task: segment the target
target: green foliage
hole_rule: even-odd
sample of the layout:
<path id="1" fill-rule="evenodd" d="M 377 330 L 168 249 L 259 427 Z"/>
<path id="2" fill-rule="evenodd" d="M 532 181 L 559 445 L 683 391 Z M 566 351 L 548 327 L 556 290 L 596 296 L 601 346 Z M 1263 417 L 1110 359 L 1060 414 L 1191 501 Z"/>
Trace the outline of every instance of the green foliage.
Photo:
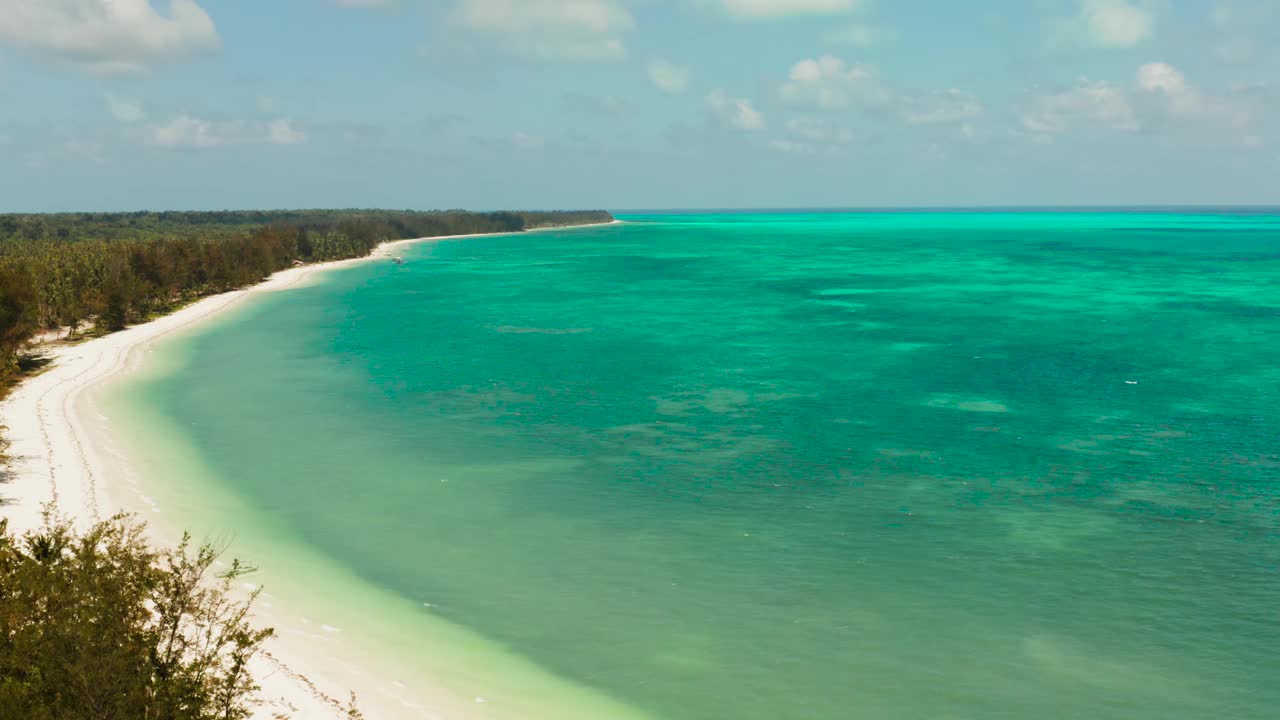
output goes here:
<path id="1" fill-rule="evenodd" d="M 256 593 L 243 601 L 234 598 L 232 583 L 246 572 L 238 562 L 215 579 L 213 571 L 219 552 L 209 545 L 193 548 L 188 537 L 175 549 L 154 551 L 143 538 L 143 526 L 120 515 L 79 534 L 63 521 L 51 521 L 44 529 L 16 538 L 0 520 L 0 720 L 91 720 L 114 718 L 133 720 L 239 720 L 250 716 L 257 688 L 246 666 L 273 631 L 252 629 L 247 616 Z"/>
<path id="2" fill-rule="evenodd" d="M 0 384 L 16 370 L 17 360 L 15 353 L 5 351 L 18 347 L 35 332 L 37 327 L 36 309 L 36 292 L 34 283 L 30 275 L 21 268 L 8 267 L 0 263 Z"/>
<path id="3" fill-rule="evenodd" d="M 115 331 L 201 297 L 248 285 L 292 264 L 362 257 L 383 241 L 485 232 L 511 232 L 540 227 L 610 221 L 608 212 L 485 213 L 340 210 L 299 211 L 149 212 L 108 214 L 0 215 L 0 387 L 15 375 L 17 355 L 26 341 L 39 330 L 70 326 L 73 332 L 92 322 L 98 330 Z"/>
<path id="4" fill-rule="evenodd" d="M 218 553 L 208 545 L 193 549 L 188 538 L 175 550 L 152 550 L 142 538 L 142 526 L 118 516 L 80 535 L 62 521 L 20 538 L 12 535 L 0 519 L 0 720 L 237 720 L 248 717 L 256 687 L 245 666 L 272 631 L 253 629 L 247 621 L 250 604 L 232 599 L 231 581 L 245 572 L 237 563 L 214 584 L 211 575 Z M 321 211 L 0 215 L 0 391 L 18 375 L 20 350 L 40 330 L 70 326 L 73 333 L 91 322 L 97 330 L 118 330 L 198 298 L 252 284 L 292 264 L 360 257 L 387 240 L 515 230 L 610 221 L 605 212 L 501 213 L 360 211 Z M 343 709 L 352 720 L 361 717 L 353 702 Z"/>

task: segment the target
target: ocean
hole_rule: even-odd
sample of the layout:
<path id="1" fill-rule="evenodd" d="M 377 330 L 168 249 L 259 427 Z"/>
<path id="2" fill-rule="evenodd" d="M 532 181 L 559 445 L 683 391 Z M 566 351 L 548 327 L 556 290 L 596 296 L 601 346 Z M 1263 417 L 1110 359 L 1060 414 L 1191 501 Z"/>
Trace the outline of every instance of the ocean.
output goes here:
<path id="1" fill-rule="evenodd" d="M 1042 719 L 1277 718 L 1280 695 L 1280 213 L 1223 211 L 750 213 L 621 215 L 624 225 L 422 243 L 404 250 L 405 266 L 382 260 L 335 271 L 307 288 L 262 297 L 200 330 L 159 346 L 143 373 L 113 389 L 108 404 L 148 463 L 143 485 L 174 523 L 244 541 L 266 571 L 307 555 L 306 585 L 318 596 L 342 598 L 373 590 L 392 601 L 378 614 L 396 651 L 454 682 L 507 687 L 524 705 L 496 690 L 486 711 L 519 719 L 606 716 L 574 706 L 577 689 L 653 720 Z M 538 669 L 519 680 L 510 667 Z"/>

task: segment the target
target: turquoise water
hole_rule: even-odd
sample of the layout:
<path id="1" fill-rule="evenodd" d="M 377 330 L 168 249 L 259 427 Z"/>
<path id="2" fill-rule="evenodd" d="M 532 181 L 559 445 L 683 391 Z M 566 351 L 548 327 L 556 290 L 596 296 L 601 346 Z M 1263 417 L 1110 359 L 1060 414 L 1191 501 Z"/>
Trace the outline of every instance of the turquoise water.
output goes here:
<path id="1" fill-rule="evenodd" d="M 197 454 L 218 488 L 253 508 L 262 533 L 302 545 L 431 616 L 465 628 L 562 679 L 664 720 L 907 718 L 1277 718 L 1280 702 L 1280 217 L 1258 215 L 958 213 L 631 215 L 624 226 L 454 241 L 409 248 L 403 268 L 380 261 L 333 273 L 317 286 L 266 297 L 222 323 L 170 345 L 171 368 L 128 388 L 129 396 Z M 243 518 L 201 518 L 233 528 Z"/>

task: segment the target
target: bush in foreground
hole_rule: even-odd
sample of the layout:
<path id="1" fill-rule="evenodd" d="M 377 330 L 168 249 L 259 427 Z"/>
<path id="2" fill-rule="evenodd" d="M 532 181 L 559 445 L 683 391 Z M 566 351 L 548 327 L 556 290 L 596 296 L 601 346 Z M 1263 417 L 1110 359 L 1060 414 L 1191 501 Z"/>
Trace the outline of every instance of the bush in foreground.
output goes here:
<path id="1" fill-rule="evenodd" d="M 42 529 L 17 538 L 0 519 L 0 720 L 239 720 L 250 716 L 258 689 L 246 666 L 273 630 L 253 628 L 247 619 L 256 594 L 238 600 L 231 584 L 247 570 L 237 562 L 220 575 L 213 572 L 220 552 L 209 544 L 195 548 L 188 537 L 174 549 L 154 550 L 143 538 L 141 525 L 127 516 L 116 516 L 80 534 L 64 521 L 52 520 Z"/>

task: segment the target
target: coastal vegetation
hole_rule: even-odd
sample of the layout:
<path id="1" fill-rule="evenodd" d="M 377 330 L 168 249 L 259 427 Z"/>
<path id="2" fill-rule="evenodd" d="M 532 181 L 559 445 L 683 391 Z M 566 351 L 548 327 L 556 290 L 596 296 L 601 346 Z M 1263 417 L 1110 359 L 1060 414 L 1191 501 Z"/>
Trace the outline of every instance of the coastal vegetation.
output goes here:
<path id="1" fill-rule="evenodd" d="M 38 215 L 0 215 L 0 391 L 19 374 L 21 350 L 40 331 L 68 328 L 73 336 L 91 326 L 95 332 L 110 332 L 172 310 L 195 299 L 249 285 L 291 265 L 362 257 L 384 241 L 475 233 L 514 232 L 543 227 L 607 222 L 613 218 L 606 212 L 502 212 L 480 213 L 460 211 L 303 210 L 269 211 L 86 213 Z"/>
<path id="2" fill-rule="evenodd" d="M 176 547 L 154 547 L 144 537 L 144 527 L 129 516 L 117 516 L 82 531 L 48 511 L 39 529 L 19 536 L 0 517 L 0 720 L 238 720 L 252 716 L 260 689 L 249 667 L 274 631 L 255 627 L 250 614 L 257 593 L 240 590 L 250 569 L 238 562 L 220 563 L 220 547 L 193 544 L 187 536 Z M 476 233 L 515 232 L 542 227 L 608 222 L 612 216 L 603 212 L 413 212 L 340 210 L 334 211 L 0 215 L 0 394 L 48 362 L 26 351 L 36 336 L 47 331 L 79 335 L 111 332 L 173 310 L 198 298 L 249 285 L 291 265 L 363 257 L 384 241 Z M 342 717 L 360 719 L 354 698 L 347 704 L 319 695 Z M 0 484 L 6 479 L 4 426 L 0 426 Z"/>
<path id="3" fill-rule="evenodd" d="M 234 588 L 250 570 L 235 560 L 218 573 L 219 549 L 207 544 L 195 548 L 187 537 L 177 547 L 156 551 L 143 538 L 143 526 L 126 516 L 118 516 L 78 533 L 67 521 L 48 517 L 43 528 L 19 537 L 9 531 L 6 520 L 0 520 L 0 720 L 238 720 L 251 716 L 258 688 L 247 665 L 274 631 L 254 628 L 249 618 L 256 592 L 240 598 Z M 352 704 L 347 716 L 359 717 Z"/>

